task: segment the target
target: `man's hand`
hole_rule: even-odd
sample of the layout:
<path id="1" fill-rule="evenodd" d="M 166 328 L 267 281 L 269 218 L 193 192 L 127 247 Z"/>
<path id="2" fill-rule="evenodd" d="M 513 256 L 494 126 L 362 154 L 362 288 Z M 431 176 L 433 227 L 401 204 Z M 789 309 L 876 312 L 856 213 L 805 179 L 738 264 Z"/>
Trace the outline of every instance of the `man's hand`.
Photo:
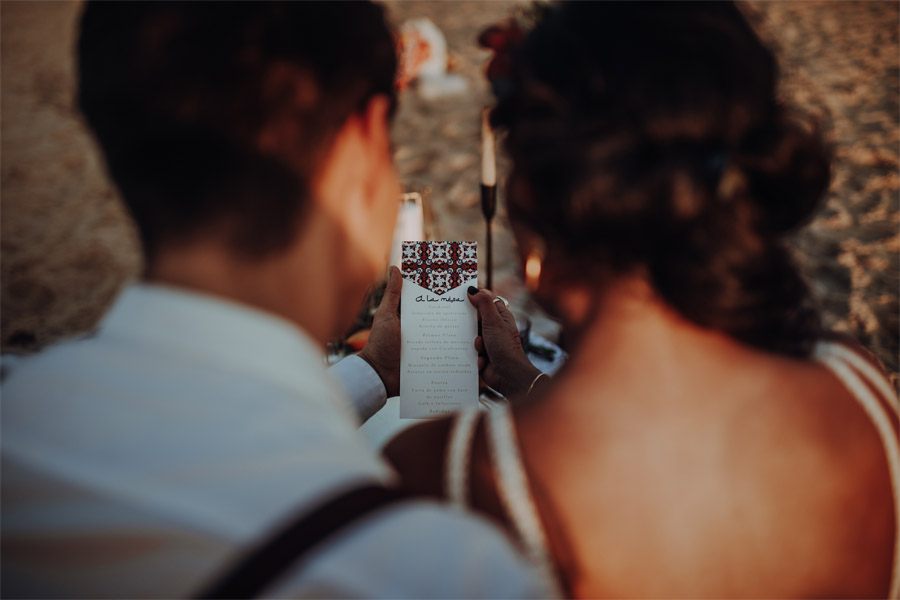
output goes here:
<path id="1" fill-rule="evenodd" d="M 483 381 L 492 388 L 508 397 L 526 393 L 540 371 L 531 364 L 523 348 L 514 317 L 502 301 L 497 300 L 489 291 L 469 288 L 469 301 L 478 309 L 482 334 L 475 339 L 475 348 L 479 355 L 478 366 Z"/>
<path id="2" fill-rule="evenodd" d="M 398 267 L 392 266 L 389 271 L 388 281 L 380 304 L 374 316 L 372 329 L 366 346 L 359 352 L 358 356 L 368 362 L 380 377 L 386 389 L 387 397 L 397 396 L 399 392 L 400 348 L 400 326 L 399 309 L 401 294 L 402 278 Z"/>

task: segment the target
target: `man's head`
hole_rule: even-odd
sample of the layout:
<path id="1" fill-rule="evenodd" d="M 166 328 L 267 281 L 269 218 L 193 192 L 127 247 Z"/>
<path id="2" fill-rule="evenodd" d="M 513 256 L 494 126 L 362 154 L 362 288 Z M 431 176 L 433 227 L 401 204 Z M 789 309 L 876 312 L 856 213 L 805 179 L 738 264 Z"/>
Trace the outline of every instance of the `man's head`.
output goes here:
<path id="1" fill-rule="evenodd" d="M 390 160 L 388 120 L 394 106 L 395 46 L 380 7 L 369 3 L 98 3 L 88 3 L 83 16 L 78 49 L 79 103 L 104 152 L 110 172 L 137 224 L 151 275 L 161 256 L 200 245 L 218 248 L 245 263 L 265 261 L 291 251 L 317 213 L 327 214 L 347 244 L 358 246 L 369 277 L 383 267 L 396 207 L 396 180 Z M 328 260 L 326 253 L 309 260 Z"/>

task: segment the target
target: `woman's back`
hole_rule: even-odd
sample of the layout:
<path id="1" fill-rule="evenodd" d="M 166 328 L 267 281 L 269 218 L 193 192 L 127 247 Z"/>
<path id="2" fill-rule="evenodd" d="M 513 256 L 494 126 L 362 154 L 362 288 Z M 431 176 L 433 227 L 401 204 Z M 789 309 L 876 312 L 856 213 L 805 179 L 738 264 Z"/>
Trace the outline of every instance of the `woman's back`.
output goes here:
<path id="1" fill-rule="evenodd" d="M 577 419 L 573 408 L 580 399 L 561 388 L 551 401 L 522 410 L 516 417 L 524 460 L 547 509 L 551 507 L 557 523 L 548 533 L 559 548 L 561 531 L 576 562 L 574 571 L 586 575 L 572 590 L 579 596 L 620 595 L 664 596 L 743 595 L 768 596 L 885 594 L 889 582 L 895 532 L 893 502 L 885 450 L 873 423 L 850 393 L 821 365 L 786 359 L 762 357 L 758 365 L 746 366 L 741 376 L 758 380 L 758 385 L 731 385 L 709 380 L 681 387 L 669 381 L 668 390 L 641 401 L 598 391 L 597 413 L 586 416 L 584 397 Z M 555 435 L 551 423 L 571 414 Z"/>

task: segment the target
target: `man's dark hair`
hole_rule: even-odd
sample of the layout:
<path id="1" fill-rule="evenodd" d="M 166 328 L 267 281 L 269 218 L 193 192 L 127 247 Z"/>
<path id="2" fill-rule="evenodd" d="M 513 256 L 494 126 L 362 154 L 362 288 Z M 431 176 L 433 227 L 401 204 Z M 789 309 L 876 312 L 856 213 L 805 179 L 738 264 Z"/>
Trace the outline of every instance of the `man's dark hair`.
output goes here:
<path id="1" fill-rule="evenodd" d="M 381 7 L 367 2 L 131 3 L 89 2 L 83 14 L 78 49 L 79 105 L 102 147 L 110 173 L 136 221 L 148 263 L 164 244 L 184 242 L 199 234 L 217 236 L 241 256 L 260 257 L 284 248 L 294 237 L 316 168 L 332 138 L 349 116 L 363 109 L 371 98 L 382 93 L 395 102 L 396 50 Z"/>

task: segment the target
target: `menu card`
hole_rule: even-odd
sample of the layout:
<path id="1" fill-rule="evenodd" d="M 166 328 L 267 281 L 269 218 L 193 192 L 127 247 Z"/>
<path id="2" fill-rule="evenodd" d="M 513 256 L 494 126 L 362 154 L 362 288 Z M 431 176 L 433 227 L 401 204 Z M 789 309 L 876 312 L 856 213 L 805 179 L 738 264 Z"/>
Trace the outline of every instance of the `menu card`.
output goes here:
<path id="1" fill-rule="evenodd" d="M 401 300 L 400 418 L 428 418 L 478 405 L 478 383 L 477 354 L 474 348 L 474 340 L 477 334 L 477 312 L 467 298 L 468 286 L 477 286 L 477 243 L 458 241 L 403 241 L 401 271 L 404 279 Z"/>

